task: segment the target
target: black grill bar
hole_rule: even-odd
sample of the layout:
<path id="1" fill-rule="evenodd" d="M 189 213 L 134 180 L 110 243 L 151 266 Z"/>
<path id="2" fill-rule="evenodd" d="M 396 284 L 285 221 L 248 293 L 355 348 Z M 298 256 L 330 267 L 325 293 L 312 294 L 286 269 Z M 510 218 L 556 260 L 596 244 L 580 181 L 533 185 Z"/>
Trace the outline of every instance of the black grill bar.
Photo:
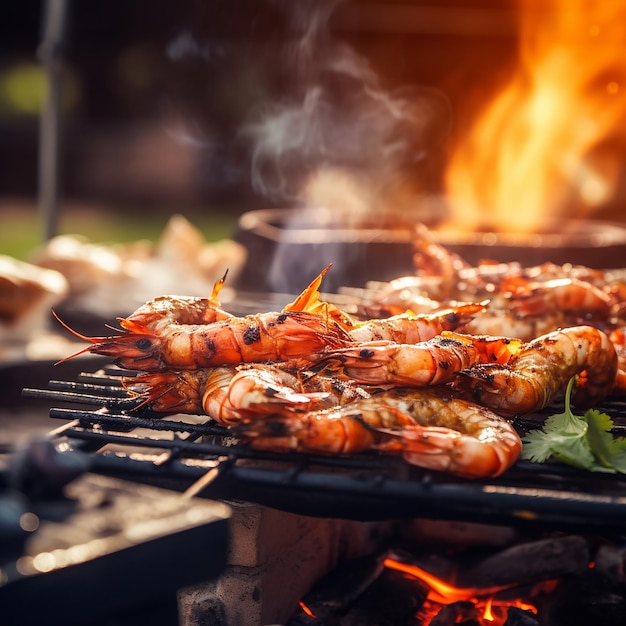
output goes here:
<path id="1" fill-rule="evenodd" d="M 116 386 L 121 387 L 122 383 L 121 381 L 122 377 L 132 377 L 136 376 L 136 372 L 130 372 L 126 371 L 117 373 L 111 373 L 107 374 L 101 370 L 95 373 L 81 372 L 77 378 L 81 381 L 89 382 L 98 384 L 100 386 Z"/>
<path id="2" fill-rule="evenodd" d="M 304 515 L 368 520 L 411 517 L 476 521 L 487 523 L 589 530 L 593 528 L 626 533 L 626 475 L 594 473 L 555 463 L 535 464 L 520 460 L 500 478 L 485 480 L 467 480 L 410 466 L 398 457 L 373 453 L 368 454 L 329 456 L 260 451 L 238 442 L 235 431 L 219 426 L 205 416 L 170 415 L 162 416 L 141 405 L 142 399 L 129 396 L 121 383 L 127 372 L 115 369 L 80 374 L 77 382 L 51 381 L 48 390 L 24 389 L 25 396 L 80 405 L 76 408 L 52 407 L 49 416 L 67 423 L 49 435 L 59 454 L 79 454 L 91 471 L 201 495 L 212 499 L 245 500 Z M 626 403 L 621 400 L 602 408 L 616 419 L 617 429 L 624 429 Z M 540 419 L 527 419 L 521 428 L 539 427 Z"/>
<path id="3" fill-rule="evenodd" d="M 170 447 L 171 440 L 134 435 L 122 437 L 115 433 L 126 433 L 136 429 L 178 433 L 188 433 L 196 438 L 201 437 L 213 437 L 221 442 L 216 444 L 195 443 L 189 448 L 191 456 L 213 455 L 220 456 L 232 456 L 237 458 L 299 464 L 306 460 L 317 465 L 341 468 L 380 470 L 386 466 L 386 460 L 381 457 L 372 457 L 361 455 L 332 457 L 316 455 L 304 455 L 293 453 L 278 453 L 256 450 L 236 445 L 232 432 L 226 428 L 215 424 L 207 418 L 207 422 L 199 424 L 183 421 L 176 421 L 152 416 L 148 417 L 141 417 L 120 413 L 111 413 L 63 408 L 51 408 L 49 414 L 52 419 L 70 420 L 67 428 L 58 432 L 71 439 L 98 441 L 104 446 L 109 443 L 122 443 L 132 446 L 162 447 L 166 449 Z M 175 439 L 177 443 L 189 440 Z"/>
<path id="4" fill-rule="evenodd" d="M 104 413 L 85 410 L 78 410 L 63 408 L 51 408 L 50 413 L 50 418 L 70 420 L 78 419 L 83 426 L 92 425 L 98 425 L 102 427 L 108 427 L 112 430 L 122 430 L 141 428 L 157 431 L 183 432 L 194 433 L 201 435 L 225 435 L 225 428 L 211 424 L 198 424 L 168 420 L 167 418 L 149 417 L 150 418 L 134 416 L 122 413 Z"/>
<path id="5" fill-rule="evenodd" d="M 105 395 L 96 395 L 87 393 L 83 393 L 77 390 L 73 391 L 41 390 L 26 388 L 23 392 L 23 396 L 34 398 L 38 397 L 63 402 L 102 406 L 108 408 L 115 408 L 119 410 L 134 410 L 140 403 L 137 398 L 116 396 L 108 397 Z M 93 387 L 90 391 L 94 391 Z"/>
<path id="6" fill-rule="evenodd" d="M 107 396 L 113 398 L 128 398 L 128 393 L 121 385 L 113 386 L 113 382 L 107 385 L 103 384 L 97 384 L 68 381 L 51 380 L 48 384 L 48 390 L 66 391 L 85 394 L 92 393 L 101 397 Z"/>
<path id="7" fill-rule="evenodd" d="M 542 487 L 522 487 L 496 481 L 489 482 L 437 481 L 427 472 L 406 480 L 381 474 L 356 476 L 344 473 L 326 474 L 302 465 L 281 469 L 240 466 L 229 456 L 225 462 L 218 462 L 216 478 L 198 494 L 215 499 L 244 500 L 308 516 L 337 517 L 366 521 L 396 518 L 417 518 L 460 520 L 527 527 L 608 531 L 624 533 L 626 526 L 626 498 L 585 493 L 567 493 L 560 490 Z M 165 464 L 155 465 L 126 456 L 96 456 L 92 461 L 91 470 L 113 476 L 130 477 L 135 480 L 184 490 L 203 478 L 209 470 L 184 463 L 177 458 Z"/>

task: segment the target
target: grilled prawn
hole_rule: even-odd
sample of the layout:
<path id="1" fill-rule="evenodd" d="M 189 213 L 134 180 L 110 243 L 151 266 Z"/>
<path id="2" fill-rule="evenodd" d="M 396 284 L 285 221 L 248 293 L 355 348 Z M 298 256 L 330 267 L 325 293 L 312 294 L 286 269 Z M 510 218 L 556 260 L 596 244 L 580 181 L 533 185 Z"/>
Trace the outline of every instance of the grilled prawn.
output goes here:
<path id="1" fill-rule="evenodd" d="M 592 315 L 599 319 L 606 320 L 610 313 L 612 300 L 609 294 L 599 287 L 589 282 L 574 278 L 560 278 L 539 282 L 531 281 L 519 288 L 510 292 L 508 303 L 514 313 L 518 315 L 544 315 L 550 311 L 559 311 L 578 316 Z"/>
<path id="2" fill-rule="evenodd" d="M 145 371 L 161 371 L 169 369 L 194 369 L 249 362 L 276 361 L 305 357 L 328 347 L 335 348 L 344 346 L 350 339 L 346 331 L 332 320 L 318 314 L 301 311 L 284 311 L 250 315 L 243 317 L 233 317 L 204 325 L 175 324 L 168 326 L 167 330 L 158 334 L 149 331 L 139 324 L 131 323 L 127 320 L 119 320 L 125 332 L 118 336 L 89 338 L 82 337 L 93 344 L 86 349 L 93 353 L 113 357 L 116 364 L 124 368 Z"/>
<path id="3" fill-rule="evenodd" d="M 87 337 L 71 329 L 59 319 L 61 324 L 76 336 L 92 344 L 83 351 L 114 357 L 114 362 L 124 368 L 144 371 L 156 371 L 205 368 L 229 364 L 285 360 L 304 357 L 323 350 L 347 347 L 366 340 L 390 338 L 408 343 L 430 338 L 446 330 L 455 329 L 467 323 L 484 305 L 469 304 L 434 315 L 399 315 L 389 319 L 357 322 L 333 305 L 319 300 L 319 287 L 328 265 L 298 297 L 281 311 L 236 317 L 220 309 L 218 298 L 224 278 L 217 282 L 210 298 L 192 298 L 165 296 L 150 301 L 126 318 L 117 318 L 121 327 L 119 335 L 106 337 Z"/>
<path id="4" fill-rule="evenodd" d="M 173 295 L 167 296 L 159 296 L 145 303 L 132 313 L 125 321 L 134 324 L 140 325 L 148 331 L 158 334 L 166 330 L 172 324 L 207 324 L 232 317 L 229 313 L 220 307 L 219 295 L 225 283 L 226 274 L 215 283 L 211 295 L 207 297 L 177 296 Z"/>
<path id="5" fill-rule="evenodd" d="M 456 384 L 459 389 L 468 385 L 472 398 L 503 415 L 508 416 L 536 411 L 546 406 L 558 392 L 564 389 L 572 376 L 580 374 L 579 385 L 574 396 L 574 402 L 581 407 L 589 407 L 605 398 L 614 387 L 617 371 L 617 356 L 613 344 L 605 333 L 591 326 L 576 326 L 552 332 L 523 345 L 522 349 L 505 364 L 477 364 L 462 373 L 462 380 Z"/>
<path id="6" fill-rule="evenodd" d="M 391 384 L 423 387 L 444 383 L 453 379 L 460 372 L 477 363 L 506 363 L 520 347 L 519 341 L 506 338 L 463 335 L 458 333 L 444 332 L 442 334 L 425 341 L 414 344 L 402 344 L 386 341 L 368 342 L 345 348 L 335 350 L 329 349 L 318 355 L 310 356 L 311 360 L 319 360 L 340 365 L 346 375 L 362 383 L 385 385 Z"/>
<path id="7" fill-rule="evenodd" d="M 562 278 L 545 281 L 515 281 L 511 279 L 508 286 L 502 286 L 503 291 L 493 296 L 484 313 L 476 316 L 467 323 L 465 332 L 480 334 L 497 334 L 517 337 L 526 341 L 530 341 L 540 336 L 564 327 L 586 324 L 592 319 L 595 326 L 606 327 L 611 313 L 611 297 L 600 288 L 586 281 L 570 278 Z"/>
<path id="8" fill-rule="evenodd" d="M 443 471 L 470 478 L 497 476 L 510 467 L 518 457 L 522 446 L 519 436 L 511 424 L 487 408 L 457 397 L 445 386 L 428 389 L 393 388 L 340 407 L 301 414 L 285 414 L 250 423 L 238 429 L 238 434 L 254 448 L 278 451 L 299 451 L 326 454 L 344 454 L 374 450 L 400 455 L 410 464 L 438 471 Z"/>
<path id="9" fill-rule="evenodd" d="M 226 366 L 209 369 L 147 373 L 125 380 L 125 386 L 129 393 L 143 401 L 140 406 L 148 405 L 155 412 L 206 414 L 222 425 L 229 426 L 250 420 L 262 415 L 292 411 L 309 411 L 345 404 L 359 398 L 369 397 L 371 391 L 339 376 L 310 371 L 294 371 L 277 364 L 252 364 L 239 366 Z"/>
<path id="10" fill-rule="evenodd" d="M 626 395 L 626 327 L 621 326 L 612 330 L 609 336 L 617 354 L 618 370 L 616 376 L 615 383 L 612 392 L 621 395 Z"/>
<path id="11" fill-rule="evenodd" d="M 86 349 L 72 356 L 86 351 L 112 357 L 118 366 L 143 371 L 163 371 L 169 369 L 193 369 L 248 362 L 277 361 L 301 357 L 328 347 L 340 347 L 351 341 L 346 329 L 352 327 L 352 320 L 337 308 L 319 301 L 319 287 L 323 277 L 331 266 L 327 266 L 294 301 L 279 312 L 270 312 L 239 317 L 223 312 L 219 306 L 218 295 L 224 280 L 217 282 L 210 298 L 200 299 L 167 296 L 150 301 L 126 318 L 117 318 L 121 327 L 119 335 L 104 337 L 87 337 L 70 328 L 55 315 L 60 323 L 76 336 L 90 343 Z"/>
<path id="12" fill-rule="evenodd" d="M 157 334 L 168 331 L 168 327 L 172 325 L 203 325 L 232 318 L 234 315 L 224 310 L 221 306 L 219 295 L 223 288 L 228 272 L 214 284 L 212 292 L 209 297 L 200 297 L 167 295 L 159 296 L 145 303 L 127 317 L 118 321 L 138 325 Z M 325 304 L 319 301 L 319 288 L 323 278 L 332 265 L 328 265 L 302 292 L 295 300 L 284 307 L 282 311 L 291 311 L 328 312 L 324 308 Z M 345 319 L 346 325 L 351 326 L 351 319 L 333 308 L 332 313 L 337 319 Z"/>
<path id="13" fill-rule="evenodd" d="M 143 374 L 127 381 L 125 385 L 130 394 L 144 400 L 140 406 L 147 405 L 155 412 L 206 414 L 222 425 L 229 426 L 263 415 L 299 408 L 310 408 L 315 400 L 323 397 L 298 391 L 296 376 L 272 366 L 260 366 L 239 372 L 235 366 L 207 369 L 160 372 Z"/>
<path id="14" fill-rule="evenodd" d="M 355 342 L 390 341 L 406 344 L 410 344 L 429 340 L 445 331 L 457 331 L 473 320 L 476 315 L 486 309 L 484 304 L 467 303 L 431 314 L 418 314 L 407 312 L 382 319 L 374 319 L 354 324 L 354 327 L 349 329 L 350 338 Z"/>

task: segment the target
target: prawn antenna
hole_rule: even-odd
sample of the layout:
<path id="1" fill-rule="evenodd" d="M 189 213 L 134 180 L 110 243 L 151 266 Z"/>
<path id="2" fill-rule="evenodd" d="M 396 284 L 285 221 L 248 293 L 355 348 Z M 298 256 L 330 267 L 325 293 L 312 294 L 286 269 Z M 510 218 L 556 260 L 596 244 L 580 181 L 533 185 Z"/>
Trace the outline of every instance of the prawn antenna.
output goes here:
<path id="1" fill-rule="evenodd" d="M 69 332 L 76 337 L 91 344 L 100 342 L 104 339 L 101 337 L 89 337 L 75 330 L 65 323 L 53 309 L 50 310 L 54 318 Z M 61 359 L 53 364 L 56 366 L 70 360 L 80 355 L 90 351 L 91 346 L 87 346 L 79 351 Z"/>

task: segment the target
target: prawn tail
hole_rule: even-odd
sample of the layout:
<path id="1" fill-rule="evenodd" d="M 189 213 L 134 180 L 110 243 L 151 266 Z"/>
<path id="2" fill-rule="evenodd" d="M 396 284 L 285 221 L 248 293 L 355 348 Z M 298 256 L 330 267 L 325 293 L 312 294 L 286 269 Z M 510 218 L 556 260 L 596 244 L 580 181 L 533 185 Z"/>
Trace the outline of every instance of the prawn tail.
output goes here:
<path id="1" fill-rule="evenodd" d="M 318 312 L 319 308 L 322 304 L 319 299 L 320 295 L 319 289 L 323 278 L 332 266 L 332 264 L 328 264 L 319 274 L 297 297 L 294 301 L 288 304 L 283 308 L 283 312 L 288 311 L 299 311 Z"/>
<path id="2" fill-rule="evenodd" d="M 219 299 L 219 294 L 223 288 L 228 274 L 229 269 L 226 269 L 225 273 L 220 279 L 216 281 L 214 285 L 211 293 L 209 297 L 209 302 L 211 306 L 217 309 L 222 305 Z"/>
<path id="3" fill-rule="evenodd" d="M 451 331 L 453 327 L 458 328 L 470 321 L 479 313 L 485 312 L 489 303 L 489 300 L 485 300 L 478 303 L 474 303 L 470 302 L 461 304 L 451 309 L 443 311 L 439 314 L 446 314 L 450 318 L 449 321 L 450 328 L 447 329 Z"/>
<path id="4" fill-rule="evenodd" d="M 332 266 L 330 262 L 318 275 L 298 296 L 294 301 L 288 304 L 283 308 L 283 312 L 305 312 L 320 315 L 331 319 L 341 325 L 345 330 L 353 327 L 354 323 L 347 314 L 334 305 L 328 302 L 324 302 L 320 300 L 320 288 L 322 280 Z"/>

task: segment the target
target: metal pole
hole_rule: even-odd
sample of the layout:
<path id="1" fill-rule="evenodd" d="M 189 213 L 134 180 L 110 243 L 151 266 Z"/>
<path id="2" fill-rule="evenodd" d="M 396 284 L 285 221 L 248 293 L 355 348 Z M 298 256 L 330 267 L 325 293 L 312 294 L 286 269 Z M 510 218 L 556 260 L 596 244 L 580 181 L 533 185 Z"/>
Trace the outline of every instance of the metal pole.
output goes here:
<path id="1" fill-rule="evenodd" d="M 38 56 L 44 68 L 46 77 L 46 94 L 41 113 L 39 139 L 38 196 L 39 209 L 44 226 L 44 239 L 48 240 L 57 234 L 58 222 L 58 189 L 60 104 L 62 66 L 61 53 L 63 33 L 67 8 L 66 0 L 43 0 L 44 8 L 42 41 L 38 49 Z"/>

